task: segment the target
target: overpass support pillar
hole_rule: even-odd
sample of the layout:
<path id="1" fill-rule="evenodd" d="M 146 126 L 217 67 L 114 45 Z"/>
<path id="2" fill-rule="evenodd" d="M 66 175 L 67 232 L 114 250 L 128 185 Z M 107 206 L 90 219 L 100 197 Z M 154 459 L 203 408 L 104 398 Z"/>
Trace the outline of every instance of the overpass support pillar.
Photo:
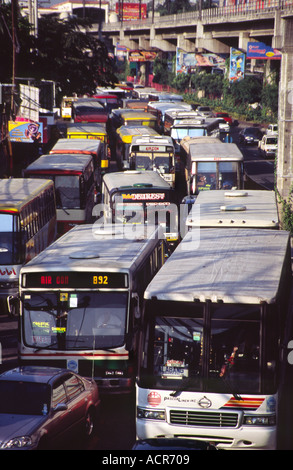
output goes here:
<path id="1" fill-rule="evenodd" d="M 279 87 L 279 113 L 278 120 L 279 130 L 278 147 L 277 170 L 277 188 L 280 194 L 283 198 L 287 199 L 292 189 L 293 179 L 293 19 L 289 18 L 282 20 L 283 31 L 282 38 L 283 38 L 281 50 L 282 54 L 281 65 L 281 77 Z"/>

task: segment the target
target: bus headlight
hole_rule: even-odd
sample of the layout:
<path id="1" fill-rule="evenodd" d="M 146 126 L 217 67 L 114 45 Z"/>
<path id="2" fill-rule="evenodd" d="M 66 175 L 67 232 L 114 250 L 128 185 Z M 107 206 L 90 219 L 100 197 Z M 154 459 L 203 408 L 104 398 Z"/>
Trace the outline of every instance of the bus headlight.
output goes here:
<path id="1" fill-rule="evenodd" d="M 274 415 L 258 415 L 260 416 L 254 415 L 249 415 L 244 417 L 243 425 L 262 426 L 272 426 L 276 424 L 276 416 Z"/>
<path id="2" fill-rule="evenodd" d="M 163 410 L 149 410 L 138 407 L 137 408 L 137 418 L 144 419 L 163 420 L 165 420 L 165 411 Z"/>

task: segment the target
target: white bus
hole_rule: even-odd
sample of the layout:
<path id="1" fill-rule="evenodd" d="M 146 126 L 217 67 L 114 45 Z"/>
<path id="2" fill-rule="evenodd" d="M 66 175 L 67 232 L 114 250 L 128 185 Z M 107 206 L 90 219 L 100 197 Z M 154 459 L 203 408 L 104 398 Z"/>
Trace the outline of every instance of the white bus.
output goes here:
<path id="1" fill-rule="evenodd" d="M 181 155 L 185 169 L 185 175 L 188 195 L 192 195 L 197 194 L 201 191 L 216 189 L 242 189 L 244 184 L 243 155 L 235 143 L 222 143 L 217 137 L 208 137 L 183 138 L 181 142 Z"/>
<path id="2" fill-rule="evenodd" d="M 102 198 L 103 202 L 104 218 L 107 223 L 122 223 L 133 225 L 134 228 L 140 225 L 159 225 L 163 227 L 164 233 L 168 244 L 174 246 L 179 240 L 177 195 L 175 190 L 157 173 L 153 171 L 148 171 L 128 170 L 130 171 L 108 173 L 104 175 L 102 187 Z"/>
<path id="3" fill-rule="evenodd" d="M 283 365 L 281 359 L 282 344 L 288 344 L 285 338 L 291 280 L 290 236 L 288 232 L 259 229 L 207 229 L 200 231 L 200 243 L 190 230 L 145 291 L 145 305 L 139 351 L 139 362 L 137 382 L 137 408 L 136 431 L 138 439 L 162 437 L 187 437 L 212 442 L 220 449 L 276 449 L 279 405 L 278 394 L 282 386 L 281 371 Z"/>
<path id="4" fill-rule="evenodd" d="M 127 227 L 123 226 L 120 233 L 120 227 L 92 225 L 77 226 L 60 238 L 46 250 L 23 268 L 20 274 L 20 295 L 21 301 L 19 358 L 22 365 L 43 365 L 69 368 L 84 376 L 94 378 L 102 389 L 113 392 L 130 392 L 134 384 L 136 356 L 136 336 L 142 303 L 143 291 L 165 260 L 164 243 L 158 229 L 148 230 L 148 236 L 141 233 L 139 238 L 128 236 Z"/>
<path id="5" fill-rule="evenodd" d="M 57 231 L 56 206 L 53 181 L 17 178 L 0 180 L 0 285 L 1 313 L 10 313 L 16 315 L 18 308 L 19 271 L 22 265 L 28 262 L 49 245 L 56 239 Z"/>
<path id="6" fill-rule="evenodd" d="M 130 170 L 153 170 L 160 174 L 164 180 L 168 182 L 171 187 L 175 189 L 176 180 L 175 165 L 175 151 L 173 142 L 170 136 L 155 136 L 144 135 L 140 136 L 134 136 L 130 147 L 129 158 Z"/>
<path id="7" fill-rule="evenodd" d="M 278 209 L 275 192 L 266 190 L 212 190 L 210 191 L 203 191 L 199 193 L 186 220 L 186 225 L 188 229 L 199 228 L 225 228 L 229 227 L 279 229 L 279 220 Z"/>

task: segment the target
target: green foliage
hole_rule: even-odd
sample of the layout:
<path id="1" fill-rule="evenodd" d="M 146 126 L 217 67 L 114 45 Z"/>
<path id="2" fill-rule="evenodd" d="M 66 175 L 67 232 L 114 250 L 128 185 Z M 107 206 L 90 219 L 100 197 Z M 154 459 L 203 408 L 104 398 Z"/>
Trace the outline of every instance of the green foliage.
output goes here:
<path id="1" fill-rule="evenodd" d="M 253 76 L 249 76 L 237 82 L 232 83 L 230 89 L 231 94 L 234 98 L 236 105 L 245 103 L 250 104 L 261 101 L 262 85 L 261 81 L 257 78 Z"/>
<path id="2" fill-rule="evenodd" d="M 22 77 L 33 77 L 37 80 L 43 78 L 56 81 L 60 95 L 70 95 L 75 92 L 78 94 L 91 93 L 95 90 L 97 85 L 111 85 L 117 81 L 114 71 L 114 62 L 109 57 L 106 45 L 94 36 L 86 32 L 91 25 L 91 21 L 87 19 L 72 17 L 63 21 L 48 15 L 39 18 L 38 25 L 38 37 L 30 36 L 30 24 L 18 13 L 16 24 L 17 46 L 16 75 Z M 1 64 L 5 64 L 0 70 L 0 82 L 10 82 L 12 73 L 12 45 L 11 36 L 12 26 L 10 5 L 0 5 L 0 42 L 8 46 L 0 48 L 0 56 Z"/>
<path id="3" fill-rule="evenodd" d="M 173 74 L 169 69 L 168 66 L 168 62 L 167 58 L 163 58 L 163 59 L 156 57 L 153 68 L 154 76 L 153 81 L 160 84 L 165 85 L 172 84 Z"/>

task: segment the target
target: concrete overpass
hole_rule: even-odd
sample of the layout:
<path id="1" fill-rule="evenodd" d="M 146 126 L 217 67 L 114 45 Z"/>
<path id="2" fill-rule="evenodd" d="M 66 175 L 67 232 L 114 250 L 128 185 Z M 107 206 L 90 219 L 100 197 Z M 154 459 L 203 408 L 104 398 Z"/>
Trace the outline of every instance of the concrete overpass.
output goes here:
<path id="1" fill-rule="evenodd" d="M 159 17 L 152 14 L 148 19 L 103 24 L 102 31 L 103 36 L 112 42 L 114 46 L 118 43 L 133 49 L 149 50 L 156 48 L 166 52 L 175 52 L 177 46 L 188 52 L 196 52 L 229 53 L 231 46 L 246 51 L 248 42 L 259 41 L 279 50 L 282 54 L 281 65 L 281 76 L 279 98 L 279 145 L 277 167 L 277 187 L 282 197 L 288 198 L 293 184 L 293 24 L 293 0 L 253 0 L 246 4 L 235 6 L 228 6 L 168 16 Z"/>

